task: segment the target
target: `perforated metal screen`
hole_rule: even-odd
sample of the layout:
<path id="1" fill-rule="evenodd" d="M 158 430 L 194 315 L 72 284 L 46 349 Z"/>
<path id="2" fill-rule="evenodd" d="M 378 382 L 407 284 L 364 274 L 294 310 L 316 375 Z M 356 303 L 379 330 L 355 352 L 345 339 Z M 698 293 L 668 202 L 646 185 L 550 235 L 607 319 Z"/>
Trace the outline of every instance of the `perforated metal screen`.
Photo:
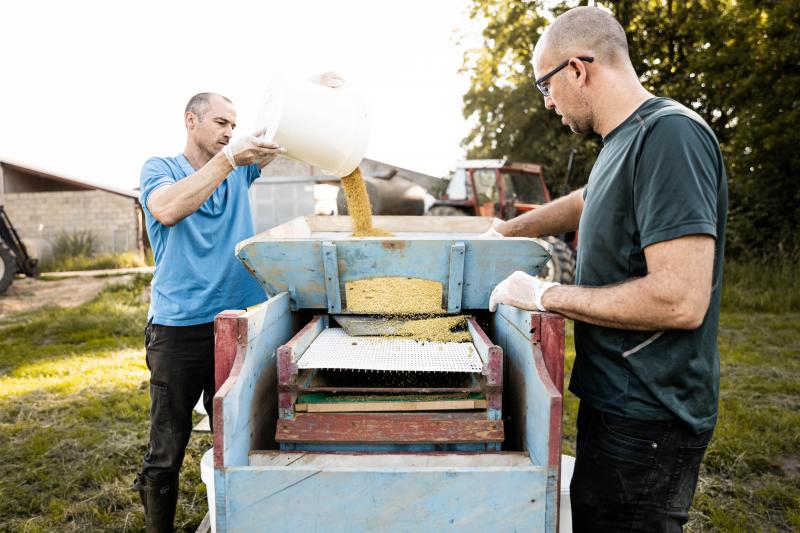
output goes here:
<path id="1" fill-rule="evenodd" d="M 319 335 L 298 361 L 298 368 L 369 370 L 393 371 L 444 372 L 481 372 L 483 366 L 480 356 L 472 343 L 434 342 L 397 338 L 357 336 L 350 336 L 341 328 L 328 328 Z"/>

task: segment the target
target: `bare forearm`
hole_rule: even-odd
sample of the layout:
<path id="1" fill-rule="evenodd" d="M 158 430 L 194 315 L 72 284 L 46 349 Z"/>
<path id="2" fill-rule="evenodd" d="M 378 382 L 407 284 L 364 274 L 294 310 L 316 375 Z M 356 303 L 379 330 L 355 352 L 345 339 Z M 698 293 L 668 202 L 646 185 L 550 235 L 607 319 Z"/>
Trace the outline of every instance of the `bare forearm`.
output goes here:
<path id="1" fill-rule="evenodd" d="M 148 200 L 148 208 L 159 221 L 166 225 L 171 226 L 179 222 L 196 211 L 211 195 L 231 171 L 232 167 L 222 153 L 220 152 L 195 173 L 168 186 L 160 188 L 153 192 Z"/>
<path id="2" fill-rule="evenodd" d="M 667 277 L 644 276 L 615 285 L 600 287 L 566 286 L 556 286 L 546 291 L 542 298 L 542 305 L 549 310 L 580 321 L 606 327 L 631 330 L 693 329 L 699 326 L 693 297 L 671 287 Z"/>
<path id="3" fill-rule="evenodd" d="M 583 189 L 579 189 L 565 196 L 498 225 L 495 229 L 502 234 L 509 237 L 514 236 L 535 237 L 558 234 L 577 230 L 583 207 Z"/>

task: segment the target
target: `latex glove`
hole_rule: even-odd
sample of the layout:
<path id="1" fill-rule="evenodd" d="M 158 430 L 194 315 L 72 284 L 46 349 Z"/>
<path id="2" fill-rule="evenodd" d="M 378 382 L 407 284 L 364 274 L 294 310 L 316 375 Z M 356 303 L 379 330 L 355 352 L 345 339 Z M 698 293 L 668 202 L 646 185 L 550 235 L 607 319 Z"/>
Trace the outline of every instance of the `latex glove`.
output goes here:
<path id="1" fill-rule="evenodd" d="M 491 227 L 485 232 L 478 237 L 479 239 L 494 238 L 502 238 L 505 236 L 496 229 L 501 222 L 502 224 L 502 220 L 495 218 L 493 222 Z"/>
<path id="2" fill-rule="evenodd" d="M 250 135 L 234 139 L 223 147 L 222 151 L 226 158 L 233 168 L 253 164 L 258 164 L 259 168 L 263 168 L 279 154 L 287 151 L 275 143 L 263 140 L 262 138 L 265 133 L 266 129 L 261 129 Z"/>
<path id="3" fill-rule="evenodd" d="M 328 71 L 310 77 L 309 80 L 315 83 L 326 86 L 332 88 L 339 88 L 343 86 L 344 82 L 344 78 L 336 72 L 332 71 Z"/>
<path id="4" fill-rule="evenodd" d="M 553 282 L 546 282 L 521 271 L 516 271 L 497 285 L 490 295 L 489 310 L 494 313 L 498 304 L 507 304 L 521 309 L 547 311 L 541 303 L 543 294 L 551 288 L 561 284 Z"/>

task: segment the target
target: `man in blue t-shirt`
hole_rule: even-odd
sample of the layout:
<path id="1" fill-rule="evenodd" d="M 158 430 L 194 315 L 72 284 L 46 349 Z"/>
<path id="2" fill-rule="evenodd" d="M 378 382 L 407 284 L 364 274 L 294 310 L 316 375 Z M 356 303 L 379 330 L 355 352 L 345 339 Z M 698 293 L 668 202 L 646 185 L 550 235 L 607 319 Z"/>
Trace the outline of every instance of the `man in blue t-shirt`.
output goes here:
<path id="1" fill-rule="evenodd" d="M 727 203 L 726 175 L 718 142 L 709 126 L 694 112 L 669 99 L 655 97 L 642 87 L 630 61 L 624 30 L 610 14 L 596 7 L 577 7 L 562 14 L 546 30 L 534 49 L 533 64 L 546 107 L 554 110 L 575 133 L 597 132 L 603 139 L 603 146 L 585 188 L 493 228 L 502 236 L 537 236 L 580 230 L 575 287 L 548 283 L 518 271 L 495 287 L 490 300 L 490 310 L 502 303 L 526 309 L 557 312 L 575 320 L 576 358 L 568 388 L 581 399 L 577 423 L 576 464 L 570 488 L 574 531 L 679 531 L 687 521 L 702 459 L 716 422 L 719 385 L 719 356 L 717 341 Z"/>
<path id="2" fill-rule="evenodd" d="M 153 157 L 145 163 L 141 173 L 141 202 L 156 264 L 152 284 L 152 296 L 145 333 L 146 360 L 151 374 L 150 443 L 134 486 L 140 493 L 145 509 L 147 531 L 172 531 L 178 492 L 178 475 L 191 431 L 191 411 L 202 393 L 208 414 L 212 414 L 212 399 L 214 392 L 214 338 L 213 321 L 216 314 L 225 309 L 242 309 L 265 300 L 265 293 L 258 283 L 236 259 L 234 252 L 237 243 L 252 236 L 254 232 L 247 192 L 261 171 L 283 149 L 259 138 L 263 132 L 232 140 L 237 116 L 233 105 L 224 95 L 201 93 L 191 98 L 184 111 L 187 139 L 185 150 L 174 157 Z"/>

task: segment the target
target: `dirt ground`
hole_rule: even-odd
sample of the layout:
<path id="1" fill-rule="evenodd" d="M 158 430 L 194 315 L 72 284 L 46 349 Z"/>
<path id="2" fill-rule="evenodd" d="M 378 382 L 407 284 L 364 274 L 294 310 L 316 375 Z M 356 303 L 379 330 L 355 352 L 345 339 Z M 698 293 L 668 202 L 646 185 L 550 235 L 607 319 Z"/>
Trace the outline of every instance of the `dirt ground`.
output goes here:
<path id="1" fill-rule="evenodd" d="M 126 275 L 96 278 L 97 277 L 79 277 L 48 281 L 26 278 L 15 280 L 4 295 L 0 295 L 0 319 L 4 319 L 10 315 L 23 311 L 29 311 L 50 305 L 61 307 L 71 307 L 80 305 L 92 299 L 105 287 L 110 284 L 124 283 L 130 280 L 131 274 Z"/>

